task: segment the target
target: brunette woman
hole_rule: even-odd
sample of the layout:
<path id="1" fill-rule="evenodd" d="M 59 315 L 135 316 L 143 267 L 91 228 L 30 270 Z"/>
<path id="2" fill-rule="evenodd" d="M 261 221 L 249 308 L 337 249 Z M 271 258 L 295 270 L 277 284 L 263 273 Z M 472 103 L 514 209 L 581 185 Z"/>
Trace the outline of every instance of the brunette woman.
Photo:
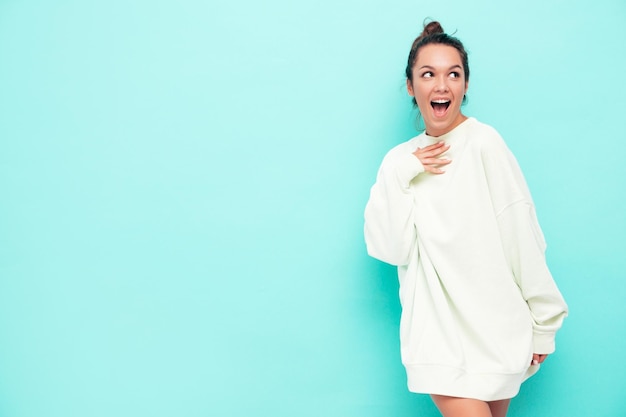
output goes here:
<path id="1" fill-rule="evenodd" d="M 371 256 L 398 267 L 402 313 L 400 326 L 401 356 L 406 369 L 409 391 L 430 394 L 444 417 L 505 417 L 511 397 L 517 394 L 522 382 L 537 371 L 547 355 L 555 351 L 555 335 L 567 313 L 567 307 L 546 265 L 544 239 L 536 218 L 532 199 L 517 162 L 495 129 L 463 114 L 461 110 L 468 89 L 470 72 L 466 50 L 458 39 L 445 33 L 438 22 L 430 22 L 412 45 L 406 69 L 406 88 L 418 107 L 425 126 L 425 132 L 393 148 L 384 158 L 365 210 L 365 235 L 368 252 Z"/>

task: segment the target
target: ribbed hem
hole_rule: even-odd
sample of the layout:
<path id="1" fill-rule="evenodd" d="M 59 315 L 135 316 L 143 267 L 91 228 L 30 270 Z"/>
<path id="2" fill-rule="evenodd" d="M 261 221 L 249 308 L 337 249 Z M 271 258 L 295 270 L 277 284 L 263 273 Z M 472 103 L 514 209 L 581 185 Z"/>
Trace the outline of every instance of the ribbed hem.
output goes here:
<path id="1" fill-rule="evenodd" d="M 555 350 L 555 333 L 545 333 L 533 332 L 533 353 L 542 354 L 552 354 Z"/>
<path id="2" fill-rule="evenodd" d="M 409 188 L 409 184 L 416 176 L 425 171 L 424 167 L 418 158 L 414 155 L 410 153 L 401 155 L 397 158 L 396 163 L 396 170 L 400 183 L 403 188 L 407 189 Z"/>
<path id="3" fill-rule="evenodd" d="M 456 397 L 477 399 L 484 401 L 493 401 L 512 398 L 518 394 L 522 382 L 538 370 L 538 366 L 532 366 L 517 373 L 507 374 L 478 373 L 473 374 L 458 368 L 435 365 L 411 365 L 406 367 L 408 387 L 409 391 L 417 393 L 442 395 Z"/>

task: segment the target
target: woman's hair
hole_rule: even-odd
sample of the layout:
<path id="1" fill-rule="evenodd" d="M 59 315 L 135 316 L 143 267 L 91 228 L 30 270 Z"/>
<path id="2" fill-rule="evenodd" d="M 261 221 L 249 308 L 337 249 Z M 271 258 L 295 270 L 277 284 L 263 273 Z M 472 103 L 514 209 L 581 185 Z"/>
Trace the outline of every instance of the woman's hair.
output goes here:
<path id="1" fill-rule="evenodd" d="M 424 25 L 423 31 L 413 42 L 408 59 L 406 70 L 406 76 L 409 81 L 413 83 L 413 66 L 415 65 L 419 51 L 424 46 L 430 44 L 440 44 L 454 47 L 458 51 L 461 58 L 466 82 L 469 81 L 470 72 L 467 53 L 461 41 L 455 37 L 446 34 L 438 21 L 432 21 Z M 415 99 L 412 101 L 416 104 Z"/>

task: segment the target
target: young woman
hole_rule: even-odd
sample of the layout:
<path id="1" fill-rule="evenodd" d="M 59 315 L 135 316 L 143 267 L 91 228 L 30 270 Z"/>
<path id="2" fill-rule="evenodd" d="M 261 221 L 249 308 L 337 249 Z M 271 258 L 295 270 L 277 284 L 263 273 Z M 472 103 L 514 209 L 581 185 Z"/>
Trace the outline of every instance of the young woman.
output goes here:
<path id="1" fill-rule="evenodd" d="M 419 109 L 425 125 L 424 133 L 392 149 L 384 158 L 365 210 L 365 236 L 368 252 L 371 256 L 398 267 L 402 313 L 400 326 L 401 352 L 410 391 L 430 394 L 444 417 L 505 417 L 511 397 L 517 394 L 522 382 L 537 371 L 540 365 L 555 348 L 555 335 L 567 313 L 567 307 L 546 265 L 544 239 L 536 218 L 532 200 L 519 166 L 500 136 L 493 128 L 463 114 L 461 110 L 469 84 L 469 70 L 467 54 L 461 42 L 445 33 L 438 22 L 430 22 L 412 45 L 406 70 L 408 92 Z"/>

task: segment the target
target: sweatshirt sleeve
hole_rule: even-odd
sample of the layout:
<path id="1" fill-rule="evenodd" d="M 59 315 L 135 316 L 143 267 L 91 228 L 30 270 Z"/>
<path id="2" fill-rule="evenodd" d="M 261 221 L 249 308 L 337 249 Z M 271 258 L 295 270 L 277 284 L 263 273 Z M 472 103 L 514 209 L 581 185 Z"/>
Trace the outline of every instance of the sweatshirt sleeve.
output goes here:
<path id="1" fill-rule="evenodd" d="M 504 250 L 518 286 L 529 307 L 533 322 L 534 337 L 533 335 L 534 353 L 541 354 L 549 354 L 555 351 L 555 336 L 568 312 L 568 308 L 552 277 L 547 265 L 545 257 L 545 242 L 534 212 L 534 207 L 527 200 L 522 200 L 507 207 L 498 216 L 498 223 Z"/>
<path id="2" fill-rule="evenodd" d="M 411 153 L 404 153 L 390 152 L 385 158 L 379 170 L 376 181 L 370 191 L 370 196 L 365 209 L 365 225 L 364 230 L 366 246 L 369 255 L 382 261 L 394 265 L 407 265 L 411 251 L 416 242 L 416 231 L 413 218 L 414 206 L 414 197 L 410 189 L 410 182 L 419 174 L 425 171 L 419 159 Z"/>

